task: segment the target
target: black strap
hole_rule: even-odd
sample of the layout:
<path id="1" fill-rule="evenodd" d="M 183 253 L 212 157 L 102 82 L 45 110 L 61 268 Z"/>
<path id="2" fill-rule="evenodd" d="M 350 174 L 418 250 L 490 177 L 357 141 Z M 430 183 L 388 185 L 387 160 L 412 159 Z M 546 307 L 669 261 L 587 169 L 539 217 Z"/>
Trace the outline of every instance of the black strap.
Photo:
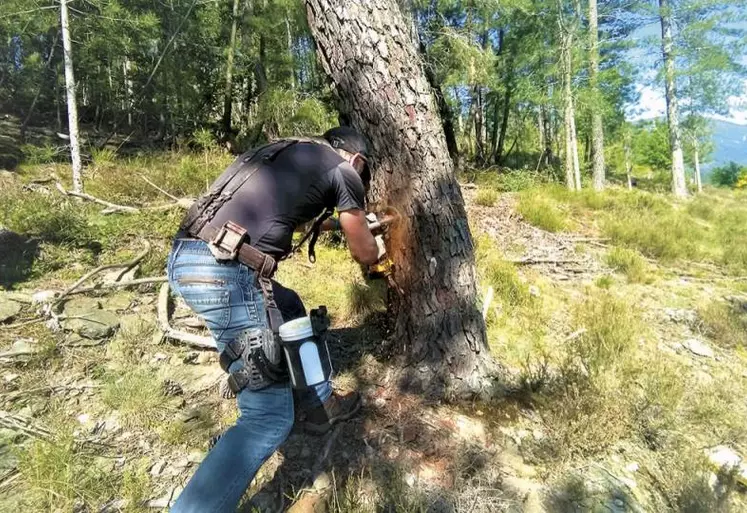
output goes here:
<path id="1" fill-rule="evenodd" d="M 262 163 L 273 161 L 285 149 L 300 142 L 301 140 L 285 139 L 250 151 L 237 158 L 212 185 L 209 192 L 196 201 L 189 210 L 181 225 L 181 230 L 199 232 L 208 223 L 212 220 L 219 209 L 232 198 L 236 191 L 248 181 L 261 167 Z"/>
<path id="2" fill-rule="evenodd" d="M 307 240 L 311 239 L 309 243 L 308 254 L 309 261 L 313 264 L 316 260 L 315 249 L 315 245 L 321 232 L 321 227 L 324 221 L 334 214 L 334 209 L 327 209 L 315 219 L 312 225 L 304 234 L 299 242 L 292 248 L 290 252 L 279 259 L 281 261 L 289 258 L 299 250 Z"/>

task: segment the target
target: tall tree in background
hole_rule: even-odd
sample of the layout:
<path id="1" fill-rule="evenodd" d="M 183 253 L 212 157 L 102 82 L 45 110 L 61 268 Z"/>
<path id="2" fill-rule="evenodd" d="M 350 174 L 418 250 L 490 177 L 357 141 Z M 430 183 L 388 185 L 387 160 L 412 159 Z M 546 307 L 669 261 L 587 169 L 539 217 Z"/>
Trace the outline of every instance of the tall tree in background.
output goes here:
<path id="1" fill-rule="evenodd" d="M 231 19 L 231 28 L 227 52 L 226 75 L 226 79 L 224 97 L 223 120 L 223 129 L 227 137 L 231 132 L 233 96 L 233 79 L 234 55 L 236 50 L 237 28 L 239 17 L 239 12 L 240 0 L 233 0 L 232 14 Z"/>
<path id="2" fill-rule="evenodd" d="M 82 167 L 78 131 L 78 116 L 76 98 L 76 85 L 74 75 L 72 46 L 69 27 L 69 21 L 67 4 L 68 0 L 60 0 L 60 9 L 61 29 L 63 41 L 65 78 L 68 116 L 68 131 L 71 151 L 72 169 L 73 191 L 81 193 L 83 190 Z"/>
<path id="3" fill-rule="evenodd" d="M 598 191 L 603 189 L 605 184 L 604 132 L 599 87 L 599 54 L 598 31 L 598 19 L 597 0 L 589 0 L 589 60 L 590 82 L 592 97 L 592 109 L 591 118 L 592 124 L 591 131 L 593 188 Z"/>
<path id="4" fill-rule="evenodd" d="M 578 152 L 578 142 L 576 126 L 576 113 L 574 104 L 573 83 L 573 53 L 574 41 L 578 25 L 578 13 L 575 7 L 571 8 L 569 13 L 564 0 L 557 0 L 557 7 L 558 11 L 557 22 L 559 30 L 560 48 L 560 64 L 563 88 L 565 146 L 565 165 L 566 187 L 571 190 L 581 190 L 580 167 Z"/>
<path id="5" fill-rule="evenodd" d="M 679 119 L 674 46 L 674 41 L 672 25 L 673 13 L 669 0 L 659 0 L 659 13 L 662 37 L 662 50 L 664 62 L 664 75 L 666 95 L 667 115 L 669 131 L 669 136 L 672 158 L 672 192 L 679 197 L 687 197 L 688 191 L 685 176 L 684 160 Z"/>
<path id="6" fill-rule="evenodd" d="M 409 364 L 411 385 L 440 394 L 461 396 L 484 390 L 493 365 L 486 343 L 485 325 L 477 307 L 474 250 L 462 196 L 454 174 L 435 100 L 423 71 L 423 64 L 396 0 L 360 3 L 352 0 L 306 0 L 309 25 L 317 45 L 319 58 L 334 87 L 340 112 L 372 140 L 375 159 L 375 173 L 372 194 L 379 204 L 396 206 L 403 216 L 388 240 L 388 249 L 394 262 L 393 284 L 389 307 L 394 321 L 392 338 Z"/>

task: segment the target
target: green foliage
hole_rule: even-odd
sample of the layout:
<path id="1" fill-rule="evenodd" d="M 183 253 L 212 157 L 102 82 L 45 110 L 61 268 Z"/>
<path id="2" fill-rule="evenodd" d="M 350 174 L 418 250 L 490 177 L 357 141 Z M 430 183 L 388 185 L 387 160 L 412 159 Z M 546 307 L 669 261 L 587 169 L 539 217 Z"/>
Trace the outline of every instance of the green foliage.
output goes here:
<path id="1" fill-rule="evenodd" d="M 200 151 L 205 152 L 213 150 L 216 148 L 216 142 L 214 137 L 212 133 L 208 129 L 204 128 L 200 128 L 194 132 L 192 137 L 193 143 Z"/>
<path id="2" fill-rule="evenodd" d="M 642 283 L 646 281 L 647 277 L 647 267 L 646 263 L 643 259 L 637 252 L 623 248 L 614 248 L 606 254 L 606 263 L 615 270 L 621 272 L 626 275 L 629 283 Z"/>
<path id="3" fill-rule="evenodd" d="M 729 164 L 716 168 L 711 171 L 710 178 L 711 183 L 716 186 L 735 188 L 741 176 L 747 173 L 747 167 L 741 166 L 735 162 L 730 162 Z"/>
<path id="4" fill-rule="evenodd" d="M 5 189 L 0 192 L 0 224 L 21 234 L 38 237 L 46 241 L 70 243 L 82 245 L 94 242 L 94 233 L 89 224 L 87 216 L 89 205 L 61 197 L 53 193 L 24 192 L 17 189 Z"/>
<path id="5" fill-rule="evenodd" d="M 58 148 L 48 144 L 40 146 L 30 145 L 32 144 L 27 144 L 20 147 L 23 154 L 24 162 L 33 165 L 47 164 L 55 161 L 59 156 Z"/>
<path id="6" fill-rule="evenodd" d="M 484 188 L 479 190 L 475 198 L 475 203 L 479 205 L 484 206 L 490 207 L 494 206 L 498 198 L 498 193 L 491 189 L 486 189 Z"/>
<path id="7" fill-rule="evenodd" d="M 520 193 L 517 210 L 528 223 L 550 232 L 556 232 L 564 230 L 568 227 L 568 219 L 564 212 L 558 207 L 557 203 L 531 190 Z"/>

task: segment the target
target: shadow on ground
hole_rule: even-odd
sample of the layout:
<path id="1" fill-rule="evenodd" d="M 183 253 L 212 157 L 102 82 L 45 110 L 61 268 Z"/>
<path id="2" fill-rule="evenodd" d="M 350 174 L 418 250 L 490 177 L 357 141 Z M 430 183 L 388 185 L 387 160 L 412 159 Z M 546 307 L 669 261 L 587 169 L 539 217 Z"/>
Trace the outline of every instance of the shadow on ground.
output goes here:
<path id="1" fill-rule="evenodd" d="M 495 457 L 497 448 L 484 424 L 434 402 L 429 403 L 420 396 L 401 390 L 392 366 L 388 365 L 384 338 L 386 328 L 384 314 L 373 314 L 357 327 L 333 330 L 331 348 L 342 386 L 360 391 L 364 402 L 362 413 L 354 419 L 336 427 L 323 436 L 308 435 L 297 425 L 287 441 L 263 468 L 240 511 L 342 512 L 363 511 L 493 512 L 506 511 L 513 499 L 501 488 L 502 471 Z"/>
<path id="2" fill-rule="evenodd" d="M 31 271 L 33 264 L 39 253 L 39 241 L 11 231 L 0 228 L 0 287 L 9 288 L 27 279 Z"/>

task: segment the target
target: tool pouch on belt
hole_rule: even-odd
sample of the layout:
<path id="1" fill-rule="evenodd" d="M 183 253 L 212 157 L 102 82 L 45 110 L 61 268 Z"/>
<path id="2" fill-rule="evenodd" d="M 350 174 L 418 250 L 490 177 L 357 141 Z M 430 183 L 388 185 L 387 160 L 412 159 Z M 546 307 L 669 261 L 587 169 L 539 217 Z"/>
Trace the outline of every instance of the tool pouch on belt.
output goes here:
<path id="1" fill-rule="evenodd" d="M 229 387 L 235 394 L 243 389 L 258 390 L 265 388 L 275 383 L 287 380 L 288 376 L 281 348 L 277 342 L 272 330 L 261 328 L 252 328 L 244 331 L 233 341 L 227 344 L 224 350 L 220 355 L 220 365 L 225 372 L 229 373 L 228 382 Z M 237 361 L 241 361 L 241 369 L 229 372 L 230 365 Z"/>

